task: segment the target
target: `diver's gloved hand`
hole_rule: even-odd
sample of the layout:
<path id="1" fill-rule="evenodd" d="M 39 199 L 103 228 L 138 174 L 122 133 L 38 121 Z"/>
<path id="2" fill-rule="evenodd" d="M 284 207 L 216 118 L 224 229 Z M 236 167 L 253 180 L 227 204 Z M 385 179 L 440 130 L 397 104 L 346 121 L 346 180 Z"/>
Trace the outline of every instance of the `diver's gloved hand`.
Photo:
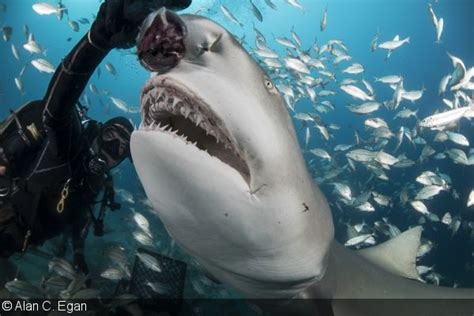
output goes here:
<path id="1" fill-rule="evenodd" d="M 87 166 L 90 173 L 94 174 L 99 176 L 104 175 L 107 170 L 107 162 L 99 157 L 94 157 L 88 162 L 88 166 Z"/>
<path id="2" fill-rule="evenodd" d="M 116 48 L 130 48 L 135 45 L 135 41 L 139 31 L 139 27 L 148 14 L 164 6 L 172 10 L 182 10 L 186 8 L 191 4 L 191 0 L 106 0 L 100 7 L 97 17 L 92 26 L 89 35 L 89 40 L 92 44 L 105 50 Z"/>

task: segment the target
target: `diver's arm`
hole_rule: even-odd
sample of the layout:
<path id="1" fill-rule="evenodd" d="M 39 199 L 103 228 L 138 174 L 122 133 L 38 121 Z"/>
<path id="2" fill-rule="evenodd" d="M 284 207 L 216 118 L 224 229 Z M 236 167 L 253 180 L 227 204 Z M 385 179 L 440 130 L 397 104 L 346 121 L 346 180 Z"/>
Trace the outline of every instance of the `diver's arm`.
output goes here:
<path id="1" fill-rule="evenodd" d="M 139 31 L 139 27 L 148 14 L 157 9 L 164 6 L 178 10 L 182 10 L 191 4 L 191 0 L 106 0 L 100 7 L 97 17 L 89 31 L 67 56 L 58 68 L 51 81 L 45 97 L 44 121 L 47 127 L 62 126 L 67 124 L 76 103 L 93 72 L 110 50 L 117 48 L 132 48 Z"/>
<path id="2" fill-rule="evenodd" d="M 49 127 L 55 127 L 58 125 L 65 125 L 70 122 L 75 105 L 93 73 L 97 67 L 112 48 L 102 48 L 94 44 L 90 40 L 89 31 L 66 57 L 61 63 L 55 73 L 50 83 L 46 94 L 44 98 L 45 106 L 43 117 L 45 124 Z"/>

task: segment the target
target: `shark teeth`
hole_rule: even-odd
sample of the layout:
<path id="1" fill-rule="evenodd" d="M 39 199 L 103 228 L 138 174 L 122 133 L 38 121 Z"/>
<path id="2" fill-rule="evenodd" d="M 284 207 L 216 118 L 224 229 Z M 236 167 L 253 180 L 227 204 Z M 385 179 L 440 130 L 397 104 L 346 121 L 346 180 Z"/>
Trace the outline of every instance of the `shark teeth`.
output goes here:
<path id="1" fill-rule="evenodd" d="M 191 121 L 198 127 L 204 130 L 206 134 L 212 136 L 219 145 L 221 142 L 224 148 L 234 153 L 237 157 L 242 157 L 234 142 L 232 142 L 229 134 L 220 122 L 220 120 L 206 107 L 199 104 L 190 98 L 183 96 L 177 91 L 170 87 L 156 86 L 147 90 L 142 97 L 142 114 L 143 120 L 141 128 L 148 131 L 159 131 L 168 133 L 176 137 L 180 137 L 188 144 L 197 145 L 197 142 L 192 143 L 188 141 L 187 137 L 180 135 L 178 130 L 175 130 L 168 124 L 161 126 L 160 120 L 166 119 L 172 116 L 181 116 Z"/>

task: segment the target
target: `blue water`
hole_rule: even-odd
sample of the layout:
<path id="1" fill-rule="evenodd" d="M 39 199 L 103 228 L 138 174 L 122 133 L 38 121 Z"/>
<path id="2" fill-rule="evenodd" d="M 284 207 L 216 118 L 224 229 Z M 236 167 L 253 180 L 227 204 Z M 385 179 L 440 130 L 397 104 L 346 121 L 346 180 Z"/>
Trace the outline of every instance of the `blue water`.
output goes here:
<path id="1" fill-rule="evenodd" d="M 453 71 L 447 51 L 462 59 L 468 68 L 474 65 L 474 0 L 440 0 L 432 5 L 438 17 L 444 17 L 445 25 L 441 44 L 435 44 L 436 34 L 425 0 L 331 0 L 325 1 L 299 0 L 306 9 L 304 13 L 282 1 L 274 0 L 279 10 L 274 11 L 258 0 L 253 1 L 263 14 L 264 22 L 260 22 L 252 15 L 249 1 L 226 1 L 194 0 L 192 6 L 185 12 L 199 12 L 222 24 L 238 37 L 245 35 L 246 49 L 254 49 L 254 25 L 266 36 L 268 45 L 284 56 L 286 51 L 273 40 L 274 35 L 291 38 L 291 28 L 302 38 L 302 49 L 309 49 L 317 42 L 320 46 L 332 39 L 343 40 L 353 58 L 350 63 L 342 62 L 337 73 L 338 82 L 346 77 L 340 71 L 352 62 L 361 63 L 365 69 L 364 75 L 352 76 L 356 78 L 364 78 L 372 83 L 379 101 L 391 99 L 393 91 L 385 85 L 374 82 L 374 77 L 389 75 L 403 75 L 405 90 L 426 89 L 423 98 L 414 105 L 404 100 L 399 109 L 406 107 L 418 111 L 418 117 L 422 118 L 446 108 L 438 94 L 438 85 L 443 76 Z M 435 248 L 419 263 L 428 266 L 435 265 L 435 271 L 443 276 L 441 283 L 445 285 L 474 286 L 474 271 L 472 229 L 466 224 L 474 219 L 474 210 L 466 208 L 467 196 L 474 186 L 474 166 L 455 165 L 450 159 L 438 160 L 430 159 L 409 169 L 393 169 L 387 172 L 390 182 L 375 181 L 371 184 L 378 192 L 391 196 L 394 202 L 391 208 L 377 208 L 375 213 L 365 214 L 352 210 L 335 211 L 335 198 L 331 186 L 323 184 L 321 188 L 333 207 L 338 241 L 346 241 L 344 222 L 358 223 L 363 220 L 369 225 L 385 216 L 402 231 L 417 224 L 421 216 L 407 205 L 401 206 L 396 195 L 406 183 L 415 183 L 415 179 L 423 170 L 439 170 L 452 176 L 452 185 L 459 193 L 461 199 L 454 199 L 451 193 L 444 192 L 427 203 L 429 209 L 441 218 L 446 211 L 461 217 L 463 225 L 453 237 L 444 224 L 425 221 L 423 237 L 433 241 Z M 66 17 L 61 22 L 54 16 L 39 16 L 32 9 L 33 0 L 0 0 L 7 5 L 7 11 L 0 14 L 0 24 L 13 27 L 13 36 L 9 42 L 0 41 L 1 72 L 0 77 L 0 118 L 5 118 L 9 112 L 28 101 L 42 98 L 52 75 L 40 73 L 29 64 L 22 78 L 25 92 L 22 96 L 16 88 L 14 81 L 23 66 L 39 56 L 31 55 L 21 47 L 26 42 L 21 28 L 26 24 L 38 43 L 47 49 L 45 58 L 56 66 L 88 29 L 90 25 L 80 25 L 80 32 L 75 32 L 68 26 Z M 108 55 L 100 67 L 100 77 L 96 71 L 90 82 L 98 87 L 100 91 L 108 90 L 110 95 L 125 100 L 130 107 L 138 107 L 140 91 L 149 74 L 139 65 L 133 50 L 115 50 Z M 348 111 L 345 106 L 355 101 L 339 89 L 335 82 L 325 88 L 338 92 L 336 96 L 327 98 L 336 106 L 336 110 L 321 115 L 326 124 L 335 123 L 342 129 L 330 132 L 334 136 L 326 143 L 315 128 L 311 129 L 310 149 L 317 147 L 329 149 L 337 144 L 353 143 L 356 129 L 365 140 L 369 135 L 364 130 L 363 122 L 368 116 L 358 116 Z M 136 246 L 133 240 L 130 208 L 145 211 L 163 248 L 168 249 L 171 242 L 157 220 L 141 203 L 131 204 L 123 201 L 124 208 L 108 216 L 109 234 L 103 239 L 108 242 L 119 241 L 132 249 Z M 100 121 L 119 115 L 126 115 L 138 125 L 139 114 L 125 114 L 115 107 L 107 96 L 96 96 L 88 88 L 83 92 L 90 100 L 90 116 Z M 138 202 L 146 197 L 130 162 L 125 162 L 117 173 L 118 187 L 130 191 Z M 92 21 L 99 5 L 97 0 L 62 0 L 69 11 L 69 19 L 76 20 L 84 16 Z M 410 43 L 393 52 L 387 61 L 385 51 L 370 52 L 370 44 L 378 30 L 380 42 L 391 40 L 398 33 L 401 39 L 410 36 Z M 374 115 L 385 119 L 394 133 L 402 125 L 413 128 L 417 120 L 392 120 L 395 113 L 382 108 Z M 364 183 L 369 174 L 359 167 L 357 172 L 342 174 L 340 178 L 346 183 Z M 404 143 L 398 153 L 404 152 L 411 160 L 418 160 L 422 147 Z M 438 151 L 450 148 L 466 149 L 451 143 L 436 144 L 431 141 L 435 133 L 426 132 L 422 136 Z M 239 27 L 225 19 L 218 5 L 224 4 L 245 26 Z M 462 120 L 459 131 L 474 144 L 474 129 L 472 123 Z M 311 173 L 316 174 L 320 162 L 309 154 L 305 154 Z M 323 33 L 318 29 L 326 5 L 328 9 L 328 27 Z M 295 107 L 296 112 L 311 110 L 310 102 L 306 99 L 298 102 Z M 295 126 L 301 143 L 304 148 L 304 128 L 295 119 Z M 11 52 L 12 42 L 20 49 L 21 61 L 16 61 Z M 116 77 L 107 72 L 104 65 L 108 62 L 112 63 L 118 71 Z M 90 247 L 91 257 L 101 257 L 100 247 Z M 177 249 L 173 253 L 180 258 L 186 258 Z M 101 269 L 100 263 L 92 262 L 93 268 Z M 90 236 L 89 246 L 98 241 Z M 378 236 L 377 242 L 385 241 L 382 236 Z M 393 148 L 395 144 L 391 143 L 386 148 Z M 345 164 L 342 157 L 339 165 Z"/>

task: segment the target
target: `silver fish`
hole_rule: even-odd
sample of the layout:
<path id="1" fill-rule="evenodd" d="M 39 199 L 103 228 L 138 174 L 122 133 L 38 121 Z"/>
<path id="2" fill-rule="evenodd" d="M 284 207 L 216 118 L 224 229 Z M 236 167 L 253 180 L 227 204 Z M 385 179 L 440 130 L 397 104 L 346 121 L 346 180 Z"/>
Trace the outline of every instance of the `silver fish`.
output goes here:
<path id="1" fill-rule="evenodd" d="M 13 43 L 11 46 L 11 47 L 13 55 L 15 58 L 15 59 L 19 61 L 20 60 L 20 56 L 19 52 L 17 48 Z"/>
<path id="2" fill-rule="evenodd" d="M 50 261 L 48 265 L 50 273 L 52 271 L 53 271 L 57 273 L 57 274 L 66 278 L 70 280 L 74 280 L 78 275 L 71 264 L 67 261 L 64 259 L 60 258 L 56 258 L 51 261 Z"/>
<path id="3" fill-rule="evenodd" d="M 114 268 L 109 268 L 107 269 L 101 273 L 101 277 L 111 280 L 120 280 L 124 278 L 124 272 L 122 269 Z"/>
<path id="4" fill-rule="evenodd" d="M 39 298 L 43 298 L 43 294 L 41 290 L 35 286 L 26 281 L 15 279 L 13 281 L 7 282 L 4 286 L 9 292 L 14 294 L 23 299 Z"/>
<path id="5" fill-rule="evenodd" d="M 340 86 L 341 91 L 342 90 L 353 97 L 359 99 L 363 101 L 373 101 L 375 97 L 371 96 L 370 96 L 362 90 L 356 86 L 350 85 L 343 85 L 345 86 Z"/>
<path id="6" fill-rule="evenodd" d="M 243 24 L 239 21 L 237 19 L 231 12 L 230 10 L 225 7 L 225 6 L 221 4 L 220 7 L 220 9 L 224 15 L 229 21 L 238 25 L 242 27 L 243 27 Z"/>
<path id="7" fill-rule="evenodd" d="M 320 24 L 320 30 L 323 31 L 326 29 L 328 21 L 327 20 L 327 12 L 328 8 L 326 5 L 326 8 L 324 12 L 323 17 Z"/>
<path id="8" fill-rule="evenodd" d="M 69 19 L 68 24 L 73 31 L 75 32 L 79 32 L 80 28 L 79 23 L 75 21 L 71 20 L 70 21 Z"/>
<path id="9" fill-rule="evenodd" d="M 162 272 L 162 269 L 159 263 L 156 258 L 148 254 L 142 252 L 138 252 L 140 253 L 137 253 L 138 258 L 142 261 L 145 266 L 154 271 L 160 273 Z"/>
<path id="10" fill-rule="evenodd" d="M 263 17 L 260 11 L 255 5 L 252 1 L 253 0 L 249 0 L 252 7 L 252 11 L 255 17 L 261 22 L 263 22 Z"/>
<path id="11" fill-rule="evenodd" d="M 116 74 L 117 76 L 117 72 L 115 68 L 112 63 L 108 62 L 105 65 L 106 70 L 111 74 L 115 76 Z"/>

